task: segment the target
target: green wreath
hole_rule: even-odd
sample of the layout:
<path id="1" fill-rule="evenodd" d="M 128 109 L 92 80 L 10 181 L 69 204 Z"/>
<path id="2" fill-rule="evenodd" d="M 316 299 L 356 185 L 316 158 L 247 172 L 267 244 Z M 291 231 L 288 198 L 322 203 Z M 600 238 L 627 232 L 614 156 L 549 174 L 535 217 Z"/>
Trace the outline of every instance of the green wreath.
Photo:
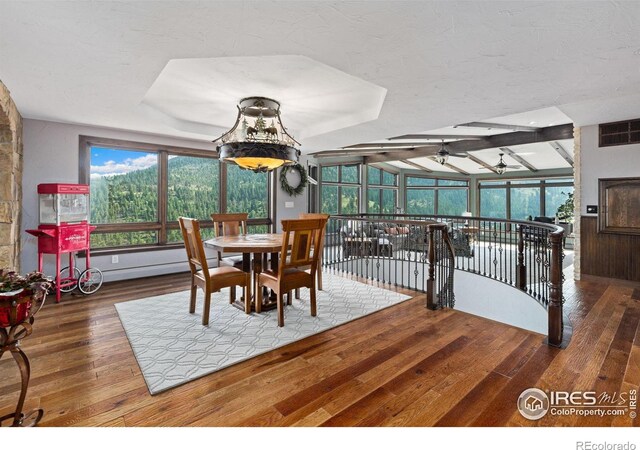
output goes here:
<path id="1" fill-rule="evenodd" d="M 281 188 L 291 196 L 297 196 L 303 193 L 304 190 L 308 183 L 308 178 L 307 173 L 304 167 L 299 164 L 294 164 L 296 165 L 286 166 L 281 169 L 280 176 L 280 180 Z M 300 176 L 300 183 L 295 187 L 291 186 L 288 182 L 287 177 L 287 173 L 291 170 L 295 170 L 299 172 Z"/>

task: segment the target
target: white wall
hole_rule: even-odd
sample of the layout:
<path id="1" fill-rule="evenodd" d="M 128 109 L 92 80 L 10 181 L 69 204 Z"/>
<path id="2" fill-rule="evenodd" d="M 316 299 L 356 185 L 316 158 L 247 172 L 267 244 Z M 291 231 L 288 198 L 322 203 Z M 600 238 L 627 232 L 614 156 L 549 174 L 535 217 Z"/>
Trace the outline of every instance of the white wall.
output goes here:
<path id="1" fill-rule="evenodd" d="M 299 214 L 307 212 L 308 206 L 308 193 L 306 188 L 301 195 L 295 196 L 289 196 L 280 186 L 280 171 L 278 170 L 276 174 L 276 183 L 277 187 L 276 200 L 276 230 L 281 232 L 281 226 L 280 221 L 284 219 L 293 219 L 298 218 Z M 290 185 L 294 187 L 298 185 L 300 178 L 297 172 L 289 171 L 287 179 Z M 306 168 L 307 160 L 306 156 L 300 156 L 300 164 Z M 287 203 L 293 204 L 287 206 Z"/>
<path id="2" fill-rule="evenodd" d="M 454 292 L 456 297 L 455 304 L 455 309 L 521 328 L 546 335 L 548 331 L 548 315 L 546 310 L 532 298 L 523 292 L 513 287 L 495 280 L 456 269 L 455 274 Z"/>
<path id="3" fill-rule="evenodd" d="M 24 120 L 24 144 L 23 209 L 23 217 L 21 229 L 22 246 L 21 263 L 24 271 L 37 269 L 37 239 L 23 231 L 38 227 L 37 185 L 41 183 L 54 182 L 78 183 L 79 177 L 79 136 L 84 135 L 166 145 L 187 147 L 214 151 L 213 145 L 209 142 L 194 141 L 98 127 L 65 124 L 36 120 Z M 181 249 L 174 249 L 120 254 L 118 264 L 111 264 L 111 256 L 96 256 L 92 258 L 91 265 L 102 270 L 107 281 L 187 271 L 185 252 Z M 294 208 L 284 209 L 284 202 L 291 200 L 286 193 L 279 191 L 277 196 L 276 213 L 278 222 L 281 218 L 296 217 L 299 212 L 306 211 L 307 205 L 306 193 L 294 199 Z M 45 272 L 51 275 L 55 274 L 54 257 L 48 254 L 45 258 Z M 80 261 L 82 267 L 85 261 Z"/>
<path id="4" fill-rule="evenodd" d="M 581 215 L 598 215 L 596 214 L 586 214 L 586 205 L 598 205 L 598 178 L 640 177 L 640 144 L 605 147 L 598 148 L 599 135 L 597 125 L 581 127 L 580 157 L 581 165 Z"/>

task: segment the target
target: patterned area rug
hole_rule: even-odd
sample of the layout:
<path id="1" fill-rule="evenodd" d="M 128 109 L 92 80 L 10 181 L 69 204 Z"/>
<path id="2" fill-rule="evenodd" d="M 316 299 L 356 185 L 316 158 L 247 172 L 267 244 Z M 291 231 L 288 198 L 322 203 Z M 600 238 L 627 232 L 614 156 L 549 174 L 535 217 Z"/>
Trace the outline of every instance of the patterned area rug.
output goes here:
<path id="1" fill-rule="evenodd" d="M 277 314 L 275 310 L 259 314 L 253 313 L 248 315 L 228 303 L 228 289 L 213 295 L 209 327 L 201 326 L 203 295 L 199 289 L 196 314 L 188 314 L 189 291 L 169 294 L 116 304 L 117 311 L 150 392 L 153 395 L 261 354 L 370 314 L 406 300 L 410 297 L 327 273 L 323 278 L 324 289 L 317 294 L 318 314 L 314 319 L 310 314 L 308 289 L 301 289 L 301 300 L 293 300 L 293 305 L 285 307 L 285 325 L 282 329 L 277 326 Z"/>

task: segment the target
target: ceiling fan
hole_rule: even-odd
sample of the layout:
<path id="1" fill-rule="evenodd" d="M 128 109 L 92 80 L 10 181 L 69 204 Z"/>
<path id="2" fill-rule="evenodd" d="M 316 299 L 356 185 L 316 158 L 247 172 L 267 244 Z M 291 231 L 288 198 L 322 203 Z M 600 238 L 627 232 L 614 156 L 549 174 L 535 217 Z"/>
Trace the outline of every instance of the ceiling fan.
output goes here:
<path id="1" fill-rule="evenodd" d="M 509 165 L 505 163 L 503 159 L 504 153 L 499 153 L 500 158 L 499 162 L 493 167 L 494 171 L 500 175 L 501 175 L 505 173 L 507 169 L 519 169 L 523 167 L 520 165 Z M 492 170 L 488 167 L 484 166 L 480 166 L 479 169 L 483 169 Z"/>

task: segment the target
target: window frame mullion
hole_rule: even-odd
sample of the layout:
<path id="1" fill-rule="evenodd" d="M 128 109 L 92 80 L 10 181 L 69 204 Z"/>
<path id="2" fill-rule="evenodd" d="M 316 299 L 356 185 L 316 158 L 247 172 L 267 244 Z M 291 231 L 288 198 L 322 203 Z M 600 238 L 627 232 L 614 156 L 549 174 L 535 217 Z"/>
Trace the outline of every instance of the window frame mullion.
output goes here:
<path id="1" fill-rule="evenodd" d="M 227 179 L 228 173 L 227 168 L 227 164 L 219 160 L 219 186 L 220 200 L 218 210 L 219 208 L 219 213 L 226 213 L 228 204 L 227 200 Z"/>
<path id="2" fill-rule="evenodd" d="M 166 245 L 168 237 L 167 226 L 168 187 L 168 151 L 161 148 L 158 152 L 159 159 L 158 166 L 158 221 L 160 225 L 160 229 L 158 235 L 158 245 Z"/>

